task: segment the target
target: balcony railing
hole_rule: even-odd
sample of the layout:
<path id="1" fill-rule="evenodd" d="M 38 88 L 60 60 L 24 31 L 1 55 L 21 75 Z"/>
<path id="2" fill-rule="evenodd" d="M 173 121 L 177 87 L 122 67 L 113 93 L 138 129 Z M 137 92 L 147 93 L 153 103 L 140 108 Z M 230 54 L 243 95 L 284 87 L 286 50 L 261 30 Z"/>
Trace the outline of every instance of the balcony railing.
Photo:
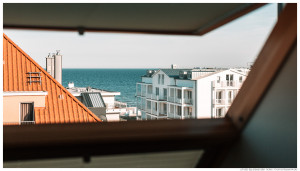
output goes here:
<path id="1" fill-rule="evenodd" d="M 151 92 L 150 94 L 149 92 L 146 96 L 146 98 L 150 99 L 152 96 Z"/>
<path id="2" fill-rule="evenodd" d="M 182 103 L 182 99 L 180 98 L 175 98 L 175 102 L 178 103 Z"/>
<path id="3" fill-rule="evenodd" d="M 168 99 L 169 102 L 175 102 L 175 97 L 173 97 L 169 96 Z"/>
<path id="4" fill-rule="evenodd" d="M 127 103 L 119 102 L 120 101 L 115 101 L 114 104 L 116 108 L 126 108 L 127 107 Z"/>
<path id="5" fill-rule="evenodd" d="M 140 93 L 142 94 L 140 95 L 145 97 L 146 96 L 146 92 L 144 91 L 143 91 Z"/>
<path id="6" fill-rule="evenodd" d="M 153 94 L 152 95 L 152 99 L 155 100 L 159 100 L 159 95 Z"/>
<path id="7" fill-rule="evenodd" d="M 223 99 L 214 99 L 213 102 L 213 104 L 218 105 L 225 105 L 225 100 Z"/>
<path id="8" fill-rule="evenodd" d="M 141 96 L 141 92 L 139 91 L 137 91 L 136 95 L 139 96 Z"/>
<path id="9" fill-rule="evenodd" d="M 164 96 L 160 99 L 163 100 L 167 100 L 167 96 Z"/>
<path id="10" fill-rule="evenodd" d="M 35 121 L 21 121 L 21 125 L 26 125 L 35 124 Z"/>
<path id="11" fill-rule="evenodd" d="M 220 82 L 214 81 L 213 83 L 213 87 L 216 88 L 227 88 L 231 87 L 236 88 L 240 88 L 242 86 L 242 82 L 236 81 L 218 81 Z"/>
<path id="12" fill-rule="evenodd" d="M 185 98 L 184 101 L 185 104 L 192 104 L 192 99 Z"/>
<path id="13" fill-rule="evenodd" d="M 153 107 L 152 112 L 152 114 L 157 115 L 157 109 L 156 111 Z"/>
<path id="14" fill-rule="evenodd" d="M 151 108 L 147 108 L 146 111 L 149 113 L 151 113 Z"/>

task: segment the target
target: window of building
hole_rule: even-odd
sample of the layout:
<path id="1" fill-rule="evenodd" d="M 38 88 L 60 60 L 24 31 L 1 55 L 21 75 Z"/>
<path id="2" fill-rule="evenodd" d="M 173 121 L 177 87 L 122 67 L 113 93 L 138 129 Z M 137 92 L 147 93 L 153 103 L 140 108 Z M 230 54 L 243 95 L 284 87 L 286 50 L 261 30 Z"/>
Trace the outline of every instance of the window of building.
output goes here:
<path id="1" fill-rule="evenodd" d="M 160 88 L 156 87 L 156 95 L 159 96 L 159 89 Z"/>
<path id="2" fill-rule="evenodd" d="M 34 123 L 34 103 L 21 103 L 20 109 L 21 107 L 20 113 L 21 111 L 20 116 L 21 124 L 29 124 Z"/>
<path id="3" fill-rule="evenodd" d="M 162 84 L 164 84 L 164 75 L 162 75 Z"/>
<path id="4" fill-rule="evenodd" d="M 159 73 L 158 76 L 158 84 L 160 84 L 161 75 Z"/>
<path id="5" fill-rule="evenodd" d="M 219 77 L 221 76 L 217 76 L 217 83 L 220 83 L 221 78 Z"/>
<path id="6" fill-rule="evenodd" d="M 183 108 L 181 106 L 177 106 L 177 115 L 181 116 L 182 114 L 181 109 Z"/>
<path id="7" fill-rule="evenodd" d="M 233 86 L 233 74 L 227 74 L 226 76 L 227 86 Z"/>
<path id="8" fill-rule="evenodd" d="M 151 101 L 147 101 L 147 109 L 151 109 Z"/>
<path id="9" fill-rule="evenodd" d="M 216 111 L 216 117 L 218 118 L 222 117 L 222 108 L 217 108 Z"/>
<path id="10" fill-rule="evenodd" d="M 192 91 L 188 91 L 188 99 L 192 99 Z"/>
<path id="11" fill-rule="evenodd" d="M 173 114 L 174 114 L 174 105 L 170 104 L 170 113 Z"/>
<path id="12" fill-rule="evenodd" d="M 167 96 L 167 89 L 165 87 L 163 90 L 163 95 L 165 99 Z"/>
<path id="13" fill-rule="evenodd" d="M 239 82 L 242 83 L 243 79 L 243 77 L 241 75 L 239 78 Z"/>
<path id="14" fill-rule="evenodd" d="M 218 91 L 216 94 L 216 99 L 222 99 L 222 91 Z"/>
<path id="15" fill-rule="evenodd" d="M 182 94 L 182 90 L 180 89 L 178 89 L 177 92 L 177 98 L 181 99 L 182 97 L 181 92 Z"/>

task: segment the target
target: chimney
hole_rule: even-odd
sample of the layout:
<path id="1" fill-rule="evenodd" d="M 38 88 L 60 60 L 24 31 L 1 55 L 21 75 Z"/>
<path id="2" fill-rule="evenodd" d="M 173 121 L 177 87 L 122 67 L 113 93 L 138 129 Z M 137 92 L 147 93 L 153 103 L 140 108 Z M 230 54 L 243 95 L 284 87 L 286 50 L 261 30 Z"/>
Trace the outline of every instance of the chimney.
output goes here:
<path id="1" fill-rule="evenodd" d="M 177 69 L 177 65 L 176 64 L 172 64 L 171 67 L 171 69 Z"/>
<path id="2" fill-rule="evenodd" d="M 52 57 L 50 52 L 46 59 L 46 71 L 53 77 L 61 84 L 62 84 L 62 55 L 60 54 L 60 50 L 57 50 L 56 53 L 52 53 Z"/>
<path id="3" fill-rule="evenodd" d="M 54 57 L 50 55 L 52 54 L 50 52 L 46 58 L 46 70 L 53 78 L 54 76 Z"/>

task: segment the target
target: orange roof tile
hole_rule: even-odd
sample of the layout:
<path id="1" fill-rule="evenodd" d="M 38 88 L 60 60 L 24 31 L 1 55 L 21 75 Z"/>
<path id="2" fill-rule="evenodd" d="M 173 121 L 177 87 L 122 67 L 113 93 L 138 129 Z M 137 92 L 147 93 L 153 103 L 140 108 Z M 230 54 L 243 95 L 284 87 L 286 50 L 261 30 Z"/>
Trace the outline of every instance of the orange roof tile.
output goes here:
<path id="1" fill-rule="evenodd" d="M 3 35 L 3 91 L 47 91 L 48 93 L 45 98 L 45 107 L 34 108 L 35 116 L 35 123 L 38 124 L 63 123 L 86 122 L 97 122 L 101 120 L 86 107 L 76 98 L 70 93 L 56 80 L 39 65 L 28 55 L 10 39 L 4 34 Z M 31 83 L 31 85 L 28 83 L 27 78 L 28 72 L 41 72 L 42 80 L 41 84 L 39 83 Z M 63 98 L 59 99 L 59 95 L 63 95 Z"/>

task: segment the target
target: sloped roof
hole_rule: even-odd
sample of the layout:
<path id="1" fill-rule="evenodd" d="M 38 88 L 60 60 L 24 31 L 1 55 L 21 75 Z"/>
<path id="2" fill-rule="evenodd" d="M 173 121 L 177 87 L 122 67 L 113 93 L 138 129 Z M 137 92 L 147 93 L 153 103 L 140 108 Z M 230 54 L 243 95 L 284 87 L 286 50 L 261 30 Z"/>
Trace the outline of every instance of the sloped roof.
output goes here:
<path id="1" fill-rule="evenodd" d="M 106 107 L 103 99 L 100 93 L 98 92 L 87 92 L 85 93 L 81 93 L 81 94 L 83 98 L 83 103 L 84 103 L 86 107 Z"/>
<path id="2" fill-rule="evenodd" d="M 45 107 L 34 108 L 35 116 L 35 124 L 63 123 L 86 122 L 97 122 L 101 120 L 86 107 L 76 98 L 70 93 L 58 82 L 28 55 L 10 39 L 4 34 L 3 35 L 3 91 L 47 91 L 48 93 L 45 98 Z M 41 83 L 34 83 L 28 84 L 27 78 L 28 72 L 41 72 Z"/>

